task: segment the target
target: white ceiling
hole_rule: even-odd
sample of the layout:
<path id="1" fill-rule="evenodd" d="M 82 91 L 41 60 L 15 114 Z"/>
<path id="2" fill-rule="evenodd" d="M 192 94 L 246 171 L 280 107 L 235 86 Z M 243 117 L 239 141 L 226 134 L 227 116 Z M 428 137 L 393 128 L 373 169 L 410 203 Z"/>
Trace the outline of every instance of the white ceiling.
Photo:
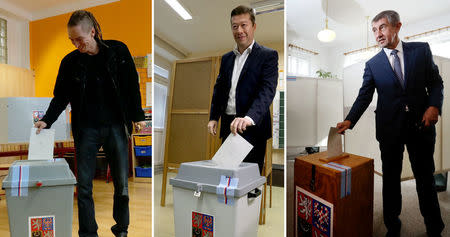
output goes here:
<path id="1" fill-rule="evenodd" d="M 66 13 L 71 12 L 75 10 L 87 8 L 105 4 L 118 1 L 120 0 L 0 0 L 0 9 L 6 11 L 19 17 L 28 20 L 36 20 L 45 18 Z"/>
<path id="2" fill-rule="evenodd" d="M 394 10 L 399 13 L 403 26 L 415 23 L 437 16 L 450 13 L 450 0 L 379 0 L 375 1 L 367 0 L 329 0 L 328 13 L 329 22 L 328 27 L 336 32 L 337 36 L 335 41 L 322 44 L 326 47 L 332 47 L 357 39 L 366 38 L 367 27 L 366 26 L 366 16 L 369 16 L 369 26 L 373 17 L 378 13 L 384 10 Z M 325 14 L 326 0 L 315 1 L 307 0 L 286 0 L 287 33 L 289 40 L 294 42 L 299 39 L 304 40 L 317 40 L 317 33 L 325 27 Z M 374 42 L 371 32 L 369 34 L 369 41 Z"/>
<path id="3" fill-rule="evenodd" d="M 257 2 L 254 0 L 209 0 L 205 1 L 193 0 L 178 0 L 192 14 L 193 19 L 186 22 L 163 0 L 154 0 L 154 31 L 156 35 L 187 55 L 194 53 L 198 53 L 216 51 L 227 49 L 231 49 L 234 45 L 234 41 L 232 35 L 230 25 L 230 16 L 231 10 L 239 5 L 245 5 L 249 6 L 251 2 Z M 284 36 L 284 11 L 269 13 L 256 16 L 256 20 L 257 28 L 255 34 L 255 40 L 261 42 L 283 42 Z"/>

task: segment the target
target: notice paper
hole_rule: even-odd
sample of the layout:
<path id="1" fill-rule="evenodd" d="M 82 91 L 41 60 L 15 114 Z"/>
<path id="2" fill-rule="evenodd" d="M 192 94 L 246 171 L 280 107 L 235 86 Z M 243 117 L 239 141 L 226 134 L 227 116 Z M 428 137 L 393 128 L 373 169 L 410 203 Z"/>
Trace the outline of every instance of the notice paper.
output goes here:
<path id="1" fill-rule="evenodd" d="M 234 168 L 238 167 L 251 150 L 253 146 L 241 136 L 238 134 L 235 135 L 231 133 L 230 134 L 222 145 L 219 149 L 215 154 L 212 160 L 216 162 L 219 166 L 227 168 Z"/>
<path id="2" fill-rule="evenodd" d="M 28 160 L 48 160 L 53 159 L 55 129 L 42 129 L 39 134 L 36 134 L 37 128 L 31 128 L 30 140 L 29 145 Z"/>
<path id="3" fill-rule="evenodd" d="M 338 133 L 338 129 L 335 127 L 330 127 L 330 128 L 328 136 L 328 140 L 327 147 L 328 157 L 335 157 L 340 155 L 343 153 L 342 150 L 342 141 L 341 134 Z"/>

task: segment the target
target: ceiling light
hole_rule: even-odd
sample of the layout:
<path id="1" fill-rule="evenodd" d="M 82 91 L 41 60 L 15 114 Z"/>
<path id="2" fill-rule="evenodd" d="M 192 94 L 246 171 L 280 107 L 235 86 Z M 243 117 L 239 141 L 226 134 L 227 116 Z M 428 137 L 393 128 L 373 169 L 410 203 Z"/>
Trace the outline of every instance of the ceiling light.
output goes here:
<path id="1" fill-rule="evenodd" d="M 275 12 L 284 10 L 284 0 L 262 0 L 264 1 L 253 2 L 255 3 L 250 3 L 250 7 L 254 9 L 256 13 L 256 15 L 260 15 L 261 14 Z"/>
<path id="2" fill-rule="evenodd" d="M 184 20 L 188 20 L 192 19 L 192 17 L 186 9 L 176 0 L 165 0 L 165 2 L 171 6 L 173 10 L 175 10 Z"/>
<path id="3" fill-rule="evenodd" d="M 327 16 L 328 8 L 328 0 L 327 0 L 326 11 L 326 15 L 325 24 L 326 22 L 325 28 L 321 31 L 319 32 L 317 36 L 320 41 L 325 42 L 329 42 L 333 41 L 336 37 L 336 33 L 332 30 L 328 29 L 328 20 Z"/>

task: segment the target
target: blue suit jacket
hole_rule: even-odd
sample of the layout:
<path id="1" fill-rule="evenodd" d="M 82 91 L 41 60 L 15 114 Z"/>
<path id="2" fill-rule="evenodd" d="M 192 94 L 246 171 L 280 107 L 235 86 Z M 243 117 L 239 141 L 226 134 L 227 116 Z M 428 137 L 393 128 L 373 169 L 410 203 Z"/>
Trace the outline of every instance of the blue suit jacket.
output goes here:
<path id="1" fill-rule="evenodd" d="M 270 109 L 276 90 L 278 78 L 278 53 L 274 50 L 260 45 L 255 42 L 253 46 L 252 50 L 247 59 L 240 74 L 236 89 L 236 117 L 243 117 L 248 116 L 254 120 L 255 126 L 248 127 L 247 132 L 254 136 L 267 139 L 272 136 Z M 218 121 L 223 114 L 224 116 L 227 105 L 235 59 L 235 54 L 231 51 L 222 56 L 221 62 L 220 71 L 215 84 L 212 99 L 210 113 L 210 120 L 214 120 Z M 229 124 L 221 126 L 220 136 L 222 137 L 229 132 Z"/>
<path id="2" fill-rule="evenodd" d="M 435 106 L 441 111 L 443 100 L 443 82 L 436 65 L 434 64 L 431 51 L 427 43 L 415 42 L 407 43 L 403 42 L 404 60 L 404 67 L 405 89 L 403 89 L 392 68 L 384 51 L 382 50 L 367 62 L 364 71 L 362 88 L 361 86 L 358 96 L 346 118 L 351 121 L 353 128 L 370 103 L 375 89 L 377 90 L 378 98 L 376 112 L 376 137 L 378 141 L 391 141 L 400 137 L 402 128 L 405 122 L 405 106 L 407 106 L 418 124 L 421 123 L 423 114 L 429 106 Z"/>

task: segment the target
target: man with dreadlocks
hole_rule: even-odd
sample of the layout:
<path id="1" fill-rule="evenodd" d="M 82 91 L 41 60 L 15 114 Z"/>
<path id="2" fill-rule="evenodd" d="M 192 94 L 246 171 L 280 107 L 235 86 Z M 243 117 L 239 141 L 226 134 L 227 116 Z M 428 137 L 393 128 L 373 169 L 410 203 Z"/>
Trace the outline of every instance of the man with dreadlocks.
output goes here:
<path id="1" fill-rule="evenodd" d="M 77 49 L 65 56 L 61 62 L 54 90 L 54 96 L 44 117 L 35 124 L 38 133 L 44 128 L 49 128 L 57 119 L 60 114 L 70 102 L 72 110 L 72 130 L 76 149 L 77 163 L 79 236 L 98 236 L 97 231 L 98 227 L 95 218 L 94 204 L 92 196 L 92 181 L 95 174 L 97 153 L 100 147 L 104 148 L 111 171 L 114 187 L 113 219 L 117 222 L 111 229 L 115 236 L 126 236 L 129 223 L 128 167 L 128 138 L 134 121 L 138 130 L 145 125 L 138 82 L 138 75 L 133 61 L 127 46 L 122 42 L 111 40 L 103 40 L 100 27 L 92 13 L 80 9 L 72 14 L 67 25 L 69 39 Z"/>

